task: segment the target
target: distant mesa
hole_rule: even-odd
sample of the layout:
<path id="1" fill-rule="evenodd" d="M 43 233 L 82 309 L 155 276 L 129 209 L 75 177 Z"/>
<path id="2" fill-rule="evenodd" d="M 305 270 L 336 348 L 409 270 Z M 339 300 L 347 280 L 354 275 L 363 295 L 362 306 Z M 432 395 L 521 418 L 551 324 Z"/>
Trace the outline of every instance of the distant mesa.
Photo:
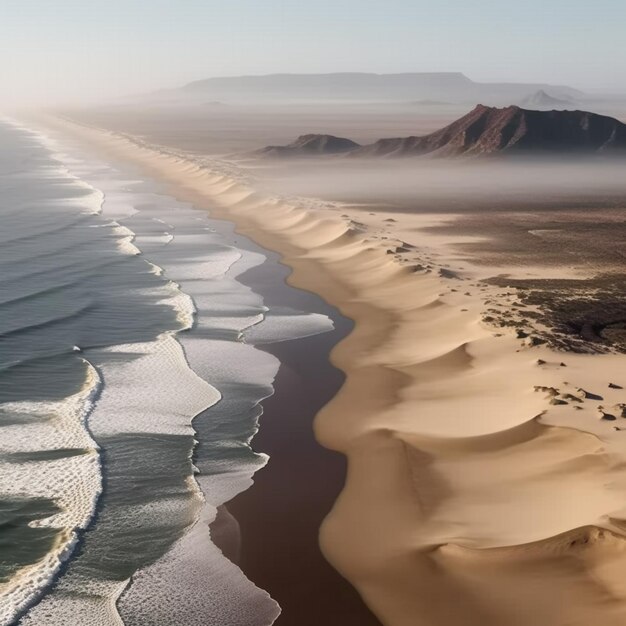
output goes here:
<path id="1" fill-rule="evenodd" d="M 534 109 L 561 109 L 571 107 L 575 104 L 573 100 L 565 97 L 561 98 L 557 98 L 549 95 L 545 90 L 541 89 L 522 100 L 520 104 L 525 108 Z"/>
<path id="2" fill-rule="evenodd" d="M 543 90 L 556 99 L 581 98 L 586 95 L 571 86 L 535 83 L 483 83 L 474 81 L 460 72 L 435 72 L 383 74 L 347 72 L 322 74 L 278 74 L 251 76 L 216 77 L 190 83 L 180 88 L 159 94 L 160 98 L 191 101 L 219 100 L 234 103 L 277 103 L 285 106 L 295 102 L 326 103 L 366 102 L 371 103 L 399 103 L 428 102 L 469 104 L 480 101 L 495 105 L 519 103 L 530 94 Z"/>
<path id="3" fill-rule="evenodd" d="M 255 155 L 279 157 L 326 155 L 344 154 L 360 147 L 358 143 L 348 139 L 326 134 L 307 134 L 299 137 L 293 142 L 284 146 L 268 146 L 256 152 Z"/>
<path id="4" fill-rule="evenodd" d="M 528 110 L 515 106 L 496 108 L 478 105 L 475 109 L 451 124 L 429 135 L 382 139 L 373 144 L 352 150 L 350 155 L 379 157 L 424 155 L 445 156 L 467 156 L 505 154 L 553 153 L 570 154 L 611 153 L 626 150 L 626 125 L 613 118 L 583 111 L 540 111 Z"/>

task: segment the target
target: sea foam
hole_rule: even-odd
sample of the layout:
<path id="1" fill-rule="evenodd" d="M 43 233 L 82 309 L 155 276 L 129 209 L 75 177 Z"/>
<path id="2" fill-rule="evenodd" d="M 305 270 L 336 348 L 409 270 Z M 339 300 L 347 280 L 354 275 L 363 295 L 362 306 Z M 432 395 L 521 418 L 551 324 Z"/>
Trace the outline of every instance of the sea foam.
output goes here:
<path id="1" fill-rule="evenodd" d="M 85 529 L 91 520 L 102 487 L 100 461 L 97 446 L 87 429 L 87 420 L 101 386 L 101 378 L 94 367 L 85 360 L 87 376 L 83 389 L 61 402 L 24 402 L 0 404 L 0 412 L 14 416 L 28 416 L 29 422 L 3 426 L 0 444 L 0 493 L 6 498 L 42 498 L 54 500 L 60 508 L 59 512 L 47 518 L 31 522 L 32 526 L 50 527 L 59 530 L 55 545 L 42 559 L 24 568 L 0 587 L 0 623 L 9 623 L 27 606 L 35 600 L 42 591 L 54 578 L 63 563 L 70 555 L 76 542 L 78 532 Z M 29 453 L 57 450 L 76 450 L 78 454 L 54 459 L 11 462 L 11 455 L 18 455 L 21 460 Z"/>

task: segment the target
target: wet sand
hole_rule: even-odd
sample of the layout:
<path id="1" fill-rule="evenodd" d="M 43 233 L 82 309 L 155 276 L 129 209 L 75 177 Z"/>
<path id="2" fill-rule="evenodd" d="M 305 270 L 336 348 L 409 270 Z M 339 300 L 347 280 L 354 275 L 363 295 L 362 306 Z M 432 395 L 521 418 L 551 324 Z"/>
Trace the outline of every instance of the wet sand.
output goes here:
<path id="1" fill-rule="evenodd" d="M 323 371 L 328 368 L 328 341 L 313 337 L 271 350 L 281 361 L 281 369 L 277 378 L 275 395 L 264 402 L 264 412 L 260 430 L 253 443 L 253 447 L 270 455 L 270 463 L 255 476 L 254 485 L 228 505 L 229 510 L 239 522 L 242 540 L 240 566 L 252 581 L 269 592 L 280 604 L 283 612 L 276 623 L 287 626 L 316 626 L 320 624 L 375 625 L 380 623 L 367 608 L 353 587 L 330 566 L 321 553 L 318 538 L 320 526 L 341 491 L 345 480 L 346 462 L 342 456 L 322 448 L 314 439 L 312 425 L 315 414 L 338 390 L 341 376 L 336 372 Z"/>
<path id="2" fill-rule="evenodd" d="M 353 328 L 353 323 L 312 293 L 285 286 L 290 269 L 283 265 L 279 274 L 274 263 L 266 263 L 239 276 L 239 280 L 261 294 L 268 307 L 292 307 L 329 316 L 335 325 L 335 331 L 306 338 L 259 346 L 276 356 L 281 364 L 274 386 L 275 394 L 264 400 L 260 428 L 252 443 L 254 450 L 270 455 L 270 462 L 254 476 L 254 484 L 225 506 L 238 523 L 239 537 L 233 550 L 233 540 L 221 543 L 214 533 L 218 546 L 237 563 L 252 581 L 270 594 L 281 606 L 282 612 L 276 623 L 281 626 L 318 626 L 322 624 L 340 624 L 344 626 L 377 626 L 381 623 L 369 610 L 353 587 L 324 559 L 319 546 L 319 528 L 344 486 L 347 463 L 344 456 L 322 447 L 315 439 L 313 425 L 314 416 L 338 392 L 346 376 L 329 362 L 329 353 Z M 263 250 L 264 255 L 278 256 L 274 253 Z M 220 230 L 227 237 L 227 229 Z"/>

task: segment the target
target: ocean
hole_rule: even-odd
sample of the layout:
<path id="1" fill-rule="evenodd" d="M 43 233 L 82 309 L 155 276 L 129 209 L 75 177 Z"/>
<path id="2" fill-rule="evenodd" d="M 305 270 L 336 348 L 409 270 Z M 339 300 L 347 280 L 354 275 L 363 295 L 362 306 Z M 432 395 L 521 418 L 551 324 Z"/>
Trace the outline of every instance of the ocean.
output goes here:
<path id="1" fill-rule="evenodd" d="M 288 306 L 267 307 L 262 296 L 239 279 L 247 272 L 278 259 L 210 219 L 210 215 L 168 195 L 167 190 L 126 165 L 105 162 L 74 141 L 41 135 L 11 120 L 0 121 L 0 624 L 47 625 L 270 625 L 281 609 L 267 593 L 257 587 L 212 543 L 209 528 L 220 506 L 250 486 L 253 475 L 269 461 L 251 449 L 251 441 L 258 428 L 262 400 L 272 395 L 279 359 L 257 346 L 329 332 L 334 328 L 329 316 Z"/>

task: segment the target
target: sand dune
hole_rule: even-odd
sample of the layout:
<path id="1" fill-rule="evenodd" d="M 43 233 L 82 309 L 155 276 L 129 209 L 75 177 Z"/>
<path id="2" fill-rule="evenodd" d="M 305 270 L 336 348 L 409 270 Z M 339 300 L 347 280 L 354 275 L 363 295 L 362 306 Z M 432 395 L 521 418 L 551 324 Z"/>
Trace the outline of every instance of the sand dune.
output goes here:
<path id="1" fill-rule="evenodd" d="M 334 350 L 333 361 L 348 374 L 344 387 L 316 418 L 316 434 L 321 444 L 344 453 L 350 462 L 346 486 L 320 531 L 321 546 L 329 561 L 355 585 L 373 611 L 389 626 L 524 626 L 621 625 L 626 623 L 626 481 L 622 423 L 603 420 L 598 407 L 613 407 L 626 400 L 625 391 L 607 385 L 626 369 L 624 355 L 557 354 L 545 346 L 532 346 L 510 329 L 493 328 L 481 319 L 488 298 L 509 306 L 515 299 L 510 290 L 478 283 L 472 269 L 447 268 L 460 278 L 452 280 L 432 272 L 412 270 L 416 257 L 433 248 L 438 256 L 428 258 L 435 266 L 447 259 L 445 241 L 430 239 L 419 230 L 420 216 L 404 216 L 402 224 L 387 223 L 385 241 L 366 225 L 355 229 L 357 210 L 258 192 L 250 176 L 229 163 L 201 162 L 123 137 L 63 122 L 56 129 L 77 134 L 117 156 L 132 160 L 172 185 L 178 194 L 212 210 L 213 215 L 236 221 L 239 231 L 280 252 L 293 270 L 290 283 L 319 293 L 357 323 L 354 332 Z M 417 247 L 411 255 L 386 254 L 390 247 L 407 242 Z M 579 389 L 588 390 L 603 399 L 584 398 Z"/>

